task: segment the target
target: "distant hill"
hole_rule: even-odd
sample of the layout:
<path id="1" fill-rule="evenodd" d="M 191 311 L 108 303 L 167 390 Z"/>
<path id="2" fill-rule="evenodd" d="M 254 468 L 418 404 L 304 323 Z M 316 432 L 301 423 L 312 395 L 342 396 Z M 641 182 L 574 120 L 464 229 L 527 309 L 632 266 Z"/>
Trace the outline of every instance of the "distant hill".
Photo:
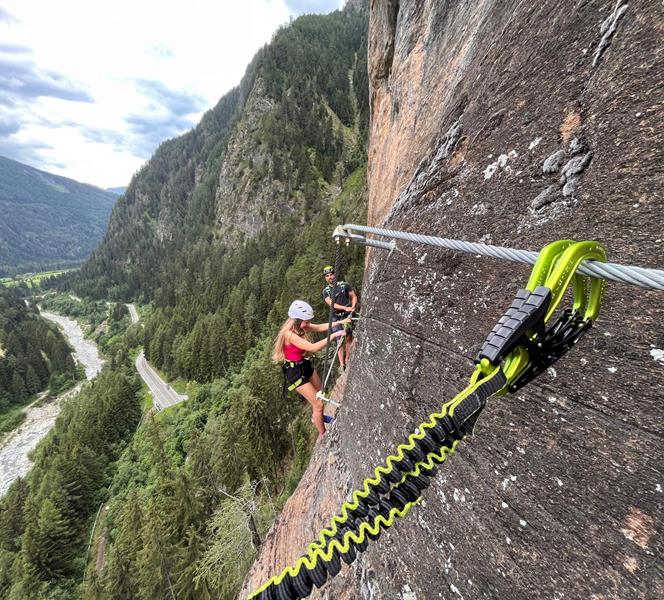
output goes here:
<path id="1" fill-rule="evenodd" d="M 121 196 L 122 195 L 126 192 L 127 188 L 126 186 L 122 187 L 116 187 L 106 188 L 106 191 L 117 196 Z"/>
<path id="2" fill-rule="evenodd" d="M 93 186 L 45 172 L 4 157 L 0 157 L 0 261 L 0 276 L 23 272 L 78 265 L 90 254 L 105 233 L 111 210 L 118 196 Z"/>

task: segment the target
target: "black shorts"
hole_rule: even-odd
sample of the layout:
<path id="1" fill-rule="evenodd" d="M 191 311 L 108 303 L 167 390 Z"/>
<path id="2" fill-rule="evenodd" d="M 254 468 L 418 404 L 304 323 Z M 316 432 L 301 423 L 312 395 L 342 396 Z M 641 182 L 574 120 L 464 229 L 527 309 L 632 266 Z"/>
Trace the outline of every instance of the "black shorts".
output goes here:
<path id="1" fill-rule="evenodd" d="M 284 376 L 288 385 L 288 390 L 291 391 L 308 382 L 314 372 L 314 368 L 311 362 L 307 357 L 301 361 L 297 363 L 287 361 L 283 366 Z"/>

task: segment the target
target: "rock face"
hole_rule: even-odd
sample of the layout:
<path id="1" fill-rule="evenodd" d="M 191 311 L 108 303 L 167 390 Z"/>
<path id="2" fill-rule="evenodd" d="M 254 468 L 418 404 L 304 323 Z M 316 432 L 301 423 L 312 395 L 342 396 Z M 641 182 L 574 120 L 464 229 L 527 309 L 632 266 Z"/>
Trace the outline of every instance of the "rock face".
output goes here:
<path id="1" fill-rule="evenodd" d="M 370 225 L 533 250 L 555 239 L 598 239 L 606 245 L 612 261 L 664 269 L 662 83 L 662 5 L 657 2 L 516 2 L 416 0 L 372 1 L 369 42 L 372 116 L 369 153 Z M 662 293 L 609 281 L 599 320 L 571 353 L 519 393 L 490 401 L 473 435 L 445 465 L 416 508 L 311 598 L 406 599 L 464 598 L 655 598 L 664 596 L 662 517 L 664 510 L 664 453 L 661 399 L 664 392 L 664 306 Z M 246 587 L 251 590 L 298 557 L 331 516 L 328 507 L 356 487 L 427 415 L 464 388 L 482 340 L 528 278 L 528 267 L 400 242 L 398 252 L 372 251 L 368 259 L 358 341 L 334 432 L 317 450 L 309 470 L 271 535 Z M 319 496 L 311 495 L 313 481 L 320 481 Z M 288 506 L 299 502 L 303 512 L 288 512 Z M 269 552 L 276 542 L 289 552 Z"/>
<path id="2" fill-rule="evenodd" d="M 217 225 L 221 235 L 226 237 L 235 235 L 239 237 L 243 234 L 252 239 L 264 225 L 266 220 L 272 220 L 265 207 L 270 206 L 273 211 L 291 210 L 283 197 L 287 197 L 283 184 L 270 176 L 256 177 L 257 170 L 269 176 L 272 169 L 270 154 L 262 151 L 255 139 L 261 135 L 261 119 L 272 110 L 274 102 L 265 96 L 263 82 L 259 78 L 250 93 L 245 106 L 243 119 L 229 140 L 227 152 L 221 166 L 215 200 Z"/>
<path id="3" fill-rule="evenodd" d="M 266 95 L 263 82 L 258 78 L 249 94 L 244 107 L 243 116 L 229 140 L 226 154 L 221 165 L 215 198 L 217 235 L 225 240 L 230 247 L 243 239 L 252 239 L 269 223 L 275 222 L 281 214 L 301 215 L 303 220 L 306 213 L 305 194 L 299 190 L 290 190 L 290 183 L 285 183 L 274 177 L 274 158 L 262 142 L 265 132 L 264 118 L 275 111 L 275 102 Z M 353 130 L 345 128 L 346 152 L 352 151 L 357 143 L 357 135 Z M 338 191 L 338 185 L 325 185 L 321 195 L 327 203 Z M 296 166 L 285 157 L 283 170 L 294 173 Z M 330 116 L 336 128 L 341 131 L 343 127 L 337 116 L 330 110 Z"/>

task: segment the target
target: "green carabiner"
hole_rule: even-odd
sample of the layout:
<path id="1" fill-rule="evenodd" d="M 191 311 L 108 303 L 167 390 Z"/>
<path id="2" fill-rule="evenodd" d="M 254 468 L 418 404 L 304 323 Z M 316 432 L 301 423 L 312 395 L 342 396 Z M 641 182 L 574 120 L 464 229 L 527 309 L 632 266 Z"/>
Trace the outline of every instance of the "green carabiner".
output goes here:
<path id="1" fill-rule="evenodd" d="M 595 260 L 606 261 L 606 250 L 597 242 L 587 241 L 559 240 L 545 246 L 539 254 L 532 271 L 526 287 L 511 308 L 511 315 L 504 316 L 502 325 L 507 326 L 515 311 L 521 310 L 519 302 L 531 294 L 540 298 L 546 295 L 546 299 L 536 313 L 530 314 L 530 330 L 515 332 L 521 341 L 515 345 L 517 338 L 505 339 L 504 329 L 492 340 L 492 344 L 503 343 L 513 348 L 503 360 L 503 368 L 508 384 L 500 393 L 507 393 L 512 384 L 538 361 L 540 365 L 552 358 L 542 358 L 538 355 L 546 352 L 545 341 L 549 333 L 546 328 L 572 283 L 573 293 L 572 308 L 565 323 L 565 332 L 581 335 L 597 317 L 600 309 L 605 281 L 597 278 L 585 276 L 575 272 L 583 260 Z M 496 365 L 491 360 L 481 357 L 470 381 L 474 382 L 489 374 Z"/>
<path id="2" fill-rule="evenodd" d="M 580 264 L 585 260 L 595 260 L 604 262 L 608 259 L 605 248 L 597 242 L 587 241 L 574 243 L 567 247 L 557 261 L 555 266 L 543 285 L 551 289 L 553 297 L 545 318 L 545 323 L 552 316 L 572 281 L 574 292 L 573 310 L 583 315 L 584 320 L 595 321 L 599 312 L 606 280 L 582 275 L 576 272 Z"/>

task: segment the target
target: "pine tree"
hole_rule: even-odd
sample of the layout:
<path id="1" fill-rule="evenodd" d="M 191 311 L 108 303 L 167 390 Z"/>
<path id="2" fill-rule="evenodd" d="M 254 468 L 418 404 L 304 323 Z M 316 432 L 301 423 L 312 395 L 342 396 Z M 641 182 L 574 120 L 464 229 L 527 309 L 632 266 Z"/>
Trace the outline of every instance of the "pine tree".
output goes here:
<path id="1" fill-rule="evenodd" d="M 137 556 L 137 570 L 141 575 L 138 585 L 138 599 L 143 600 L 154 600 L 158 598 L 166 598 L 170 600 L 175 600 L 174 592 L 171 577 L 170 561 L 167 555 L 169 549 L 166 543 L 166 536 L 159 519 L 157 506 L 150 505 L 146 514 L 143 526 L 140 533 L 142 543 L 142 547 Z"/>
<path id="2" fill-rule="evenodd" d="M 14 563 L 17 557 L 16 553 L 10 551 L 0 546 L 0 598 L 6 598 L 12 583 L 12 575 Z"/>
<path id="3" fill-rule="evenodd" d="M 174 583 L 174 593 L 178 600 L 210 600 L 215 597 L 211 595 L 206 581 L 203 579 L 196 579 L 198 563 L 205 549 L 205 545 L 201 537 L 193 526 L 187 529 L 183 536 L 181 546 L 178 550 L 177 555 L 177 565 L 176 567 L 177 577 Z"/>
<path id="4" fill-rule="evenodd" d="M 69 349 L 63 341 L 56 341 L 50 353 L 51 367 L 52 372 L 59 373 L 67 372 L 70 368 L 70 364 L 71 358 Z"/>
<path id="5" fill-rule="evenodd" d="M 43 589 L 43 584 L 38 578 L 38 571 L 34 564 L 30 563 L 22 553 L 14 563 L 12 575 L 12 580 L 13 584 L 6 596 L 2 596 L 8 600 L 41 600 L 45 597 L 42 593 Z"/>
<path id="6" fill-rule="evenodd" d="M 61 484 L 63 492 L 67 499 L 67 508 L 72 520 L 83 518 L 93 513 L 96 506 L 96 493 L 105 481 L 102 457 L 98 456 L 90 447 L 83 445 L 76 445 L 71 452 L 66 454 L 61 460 L 62 466 L 60 470 L 62 479 Z"/>
<path id="7" fill-rule="evenodd" d="M 22 376 L 16 371 L 15 371 L 12 378 L 12 394 L 15 402 L 20 402 L 24 401 L 27 397 L 27 392 L 26 388 L 25 383 Z"/>
<path id="8" fill-rule="evenodd" d="M 94 568 L 90 568 L 87 573 L 83 584 L 82 597 L 86 600 L 106 600 L 107 596 L 106 591 L 103 584 L 103 580 L 99 577 Z M 114 598 L 122 598 L 122 600 L 130 600 L 130 598 L 125 596 L 114 596 Z"/>
<path id="9" fill-rule="evenodd" d="M 138 596 L 138 588 L 141 578 L 141 574 L 138 570 L 138 554 L 142 547 L 141 532 L 143 525 L 143 516 L 137 491 L 133 489 L 123 504 L 118 519 L 117 534 L 112 544 L 108 549 L 108 557 L 103 580 L 104 588 L 111 597 L 124 600 L 132 600 Z"/>
<path id="10" fill-rule="evenodd" d="M 36 373 L 31 363 L 27 368 L 26 375 L 26 384 L 27 394 L 31 395 L 35 394 L 40 391 L 41 387 L 41 383 L 39 378 Z"/>
<path id="11" fill-rule="evenodd" d="M 20 538 L 24 531 L 25 520 L 24 515 L 24 507 L 29 491 L 27 484 L 25 479 L 18 477 L 10 487 L 6 495 L 0 504 L 0 548 L 13 552 L 18 552 L 20 548 Z"/>
<path id="12" fill-rule="evenodd" d="M 29 523 L 26 530 L 23 548 L 27 562 L 35 567 L 37 577 L 44 580 L 66 576 L 70 573 L 73 535 L 71 526 L 63 516 L 61 511 L 50 498 L 45 498 L 39 510 L 37 520 Z"/>
<path id="13" fill-rule="evenodd" d="M 34 343 L 28 348 L 28 360 L 29 364 L 34 370 L 39 380 L 39 386 L 37 391 L 45 386 L 48 381 L 49 374 L 48 369 L 40 350 L 42 347 L 43 342 L 41 336 L 38 340 L 34 340 Z"/>

